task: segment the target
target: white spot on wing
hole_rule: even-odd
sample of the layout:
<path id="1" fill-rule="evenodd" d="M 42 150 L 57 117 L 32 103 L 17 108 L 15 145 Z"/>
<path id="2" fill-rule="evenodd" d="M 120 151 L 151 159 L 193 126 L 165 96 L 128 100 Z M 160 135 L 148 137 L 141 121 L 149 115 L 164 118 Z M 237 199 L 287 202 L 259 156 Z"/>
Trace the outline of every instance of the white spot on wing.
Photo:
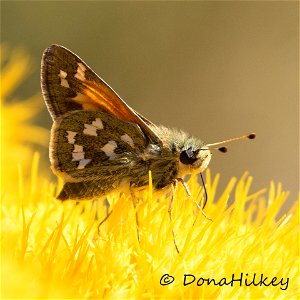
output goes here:
<path id="1" fill-rule="evenodd" d="M 114 141 L 109 141 L 108 143 L 104 145 L 101 149 L 109 158 L 109 159 L 113 159 L 116 155 L 116 153 L 114 153 L 114 151 L 117 147 L 117 143 Z"/>
<path id="2" fill-rule="evenodd" d="M 67 74 L 65 71 L 61 70 L 60 71 L 60 72 L 58 76 L 61 78 L 61 86 L 68 88 L 69 88 L 69 86 L 68 81 L 64 78 L 66 78 Z"/>
<path id="3" fill-rule="evenodd" d="M 76 136 L 77 132 L 69 131 L 67 131 L 68 135 L 67 134 L 67 139 L 69 144 L 73 144 L 75 143 L 75 139 L 73 138 Z"/>
<path id="4" fill-rule="evenodd" d="M 84 159 L 84 155 L 83 146 L 74 144 L 74 149 L 72 153 L 72 157 L 73 157 L 72 161 L 78 161 Z"/>
<path id="5" fill-rule="evenodd" d="M 83 134 L 94 136 L 97 136 L 97 131 L 96 133 L 97 128 L 95 126 L 88 124 L 84 124 L 85 129 L 83 130 Z"/>
<path id="6" fill-rule="evenodd" d="M 77 92 L 76 96 L 72 98 L 70 99 L 72 99 L 76 102 L 82 105 L 83 109 L 86 110 L 95 110 L 95 105 L 92 101 L 91 103 L 91 98 L 84 94 Z"/>
<path id="7" fill-rule="evenodd" d="M 92 125 L 96 127 L 98 129 L 103 129 L 103 124 L 100 118 L 96 118 L 95 121 L 92 122 Z"/>
<path id="8" fill-rule="evenodd" d="M 73 152 L 72 155 L 73 158 L 72 161 L 78 161 L 84 159 L 84 152 L 78 152 L 80 153 Z"/>
<path id="9" fill-rule="evenodd" d="M 83 130 L 83 134 L 94 136 L 97 136 L 97 129 L 103 129 L 103 124 L 100 118 L 96 118 L 95 121 L 92 122 L 92 124 L 84 124 L 85 129 Z"/>
<path id="10" fill-rule="evenodd" d="M 80 159 L 77 169 L 84 169 L 87 164 L 91 162 L 92 159 L 82 159 L 81 161 Z"/>
<path id="11" fill-rule="evenodd" d="M 75 144 L 74 143 L 74 148 L 73 152 L 83 152 L 83 146 Z"/>
<path id="12" fill-rule="evenodd" d="M 89 98 L 85 95 L 81 93 L 76 93 L 78 94 L 74 97 L 72 99 L 79 103 L 82 103 L 83 104 L 87 101 L 89 101 Z"/>
<path id="13" fill-rule="evenodd" d="M 134 147 L 134 143 L 132 139 L 129 135 L 125 134 L 121 136 L 121 140 L 127 143 L 132 147 Z"/>
<path id="14" fill-rule="evenodd" d="M 87 159 L 84 157 L 85 153 L 83 150 L 83 146 L 75 144 L 74 143 L 74 148 L 72 154 L 72 161 L 79 161 L 77 168 L 78 169 L 84 169 L 87 164 L 91 162 L 92 159 Z M 71 133 L 73 133 L 72 131 Z M 75 133 L 76 135 L 76 132 Z"/>
<path id="15" fill-rule="evenodd" d="M 75 75 L 76 78 L 82 81 L 85 81 L 86 77 L 85 79 L 85 74 L 86 68 L 82 63 L 78 63 L 77 73 Z"/>
<path id="16" fill-rule="evenodd" d="M 67 74 L 68 73 L 62 70 L 60 70 L 60 75 L 59 73 L 60 78 L 66 78 Z"/>

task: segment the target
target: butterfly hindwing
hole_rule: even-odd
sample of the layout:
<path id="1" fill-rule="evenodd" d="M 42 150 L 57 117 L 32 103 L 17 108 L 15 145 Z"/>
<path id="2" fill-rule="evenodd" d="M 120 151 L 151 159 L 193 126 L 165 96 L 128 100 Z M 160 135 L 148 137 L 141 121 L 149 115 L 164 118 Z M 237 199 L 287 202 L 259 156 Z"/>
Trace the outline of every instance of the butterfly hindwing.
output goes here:
<path id="1" fill-rule="evenodd" d="M 123 121 L 115 118 L 107 113 L 90 111 L 74 111 L 65 115 L 54 123 L 51 135 L 51 149 L 50 155 L 52 168 L 61 175 L 65 174 L 66 181 L 74 182 L 85 181 L 98 177 L 108 177 L 118 172 L 129 168 L 129 164 L 137 160 L 140 153 L 145 149 L 147 140 L 138 125 Z"/>

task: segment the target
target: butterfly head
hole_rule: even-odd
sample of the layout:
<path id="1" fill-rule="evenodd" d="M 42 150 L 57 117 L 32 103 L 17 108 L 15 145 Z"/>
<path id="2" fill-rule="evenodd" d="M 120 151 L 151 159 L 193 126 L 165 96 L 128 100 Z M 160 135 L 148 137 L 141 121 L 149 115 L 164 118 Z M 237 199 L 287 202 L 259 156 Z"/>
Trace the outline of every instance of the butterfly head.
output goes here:
<path id="1" fill-rule="evenodd" d="M 186 141 L 182 147 L 179 152 L 179 173 L 183 175 L 188 174 L 198 174 L 204 171 L 207 167 L 209 163 L 211 158 L 211 154 L 210 150 L 206 147 L 202 141 L 191 139 L 190 141 Z"/>
<path id="2" fill-rule="evenodd" d="M 202 147 L 191 145 L 189 145 L 181 149 L 179 157 L 179 173 L 183 175 L 188 174 L 198 174 L 204 171 L 207 167 L 211 159 L 211 153 L 207 146 L 202 146 Z"/>
<path id="3" fill-rule="evenodd" d="M 158 126 L 159 134 L 162 138 L 164 145 L 167 145 L 168 150 L 175 156 L 178 163 L 178 172 L 177 177 L 181 179 L 184 175 L 193 174 L 198 174 L 204 171 L 207 167 L 209 163 L 211 158 L 211 154 L 210 150 L 203 141 L 197 138 L 190 135 L 183 131 L 165 127 L 163 126 Z"/>

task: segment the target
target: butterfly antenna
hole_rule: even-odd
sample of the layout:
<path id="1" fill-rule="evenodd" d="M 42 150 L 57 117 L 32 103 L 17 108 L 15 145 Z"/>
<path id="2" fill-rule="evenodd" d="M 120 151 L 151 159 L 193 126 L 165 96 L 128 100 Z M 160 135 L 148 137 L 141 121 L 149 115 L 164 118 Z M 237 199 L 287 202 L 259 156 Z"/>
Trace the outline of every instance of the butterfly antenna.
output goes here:
<path id="1" fill-rule="evenodd" d="M 207 148 L 208 146 L 210 150 L 219 150 L 221 152 L 226 153 L 228 149 L 225 146 L 217 148 L 214 147 L 210 148 L 211 146 L 215 146 L 226 143 L 239 140 L 246 139 L 253 139 L 257 136 L 256 135 L 255 133 L 249 133 L 251 134 L 244 135 L 239 137 L 233 138 L 218 142 L 205 145 Z"/>

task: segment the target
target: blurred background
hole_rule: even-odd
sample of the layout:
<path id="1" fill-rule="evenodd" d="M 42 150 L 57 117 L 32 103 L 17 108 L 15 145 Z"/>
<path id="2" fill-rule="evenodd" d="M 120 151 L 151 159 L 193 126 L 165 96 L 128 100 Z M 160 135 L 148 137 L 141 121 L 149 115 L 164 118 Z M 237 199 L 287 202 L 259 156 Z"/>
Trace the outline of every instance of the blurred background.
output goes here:
<path id="1" fill-rule="evenodd" d="M 40 59 L 45 48 L 54 43 L 63 45 L 77 54 L 125 100 L 130 106 L 155 123 L 180 128 L 210 143 L 252 132 L 258 133 L 255 141 L 243 141 L 230 145 L 228 154 L 214 152 L 210 167 L 214 174 L 221 172 L 221 187 L 225 185 L 232 176 L 240 177 L 247 169 L 253 177 L 252 191 L 268 186 L 271 180 L 283 183 L 283 189 L 291 191 L 290 201 L 296 200 L 299 188 L 299 6 L 298 2 L 139 2 L 75 2 L 16 2 L 2 1 L 1 24 L 1 42 L 10 49 L 23 48 L 31 55 L 30 71 L 22 83 L 9 96 L 7 101 L 13 103 L 16 98 L 23 99 L 37 93 L 42 103 L 40 91 Z M 45 106 L 33 122 L 49 130 L 52 122 Z M 42 151 L 42 160 L 48 164 L 47 150 Z"/>

